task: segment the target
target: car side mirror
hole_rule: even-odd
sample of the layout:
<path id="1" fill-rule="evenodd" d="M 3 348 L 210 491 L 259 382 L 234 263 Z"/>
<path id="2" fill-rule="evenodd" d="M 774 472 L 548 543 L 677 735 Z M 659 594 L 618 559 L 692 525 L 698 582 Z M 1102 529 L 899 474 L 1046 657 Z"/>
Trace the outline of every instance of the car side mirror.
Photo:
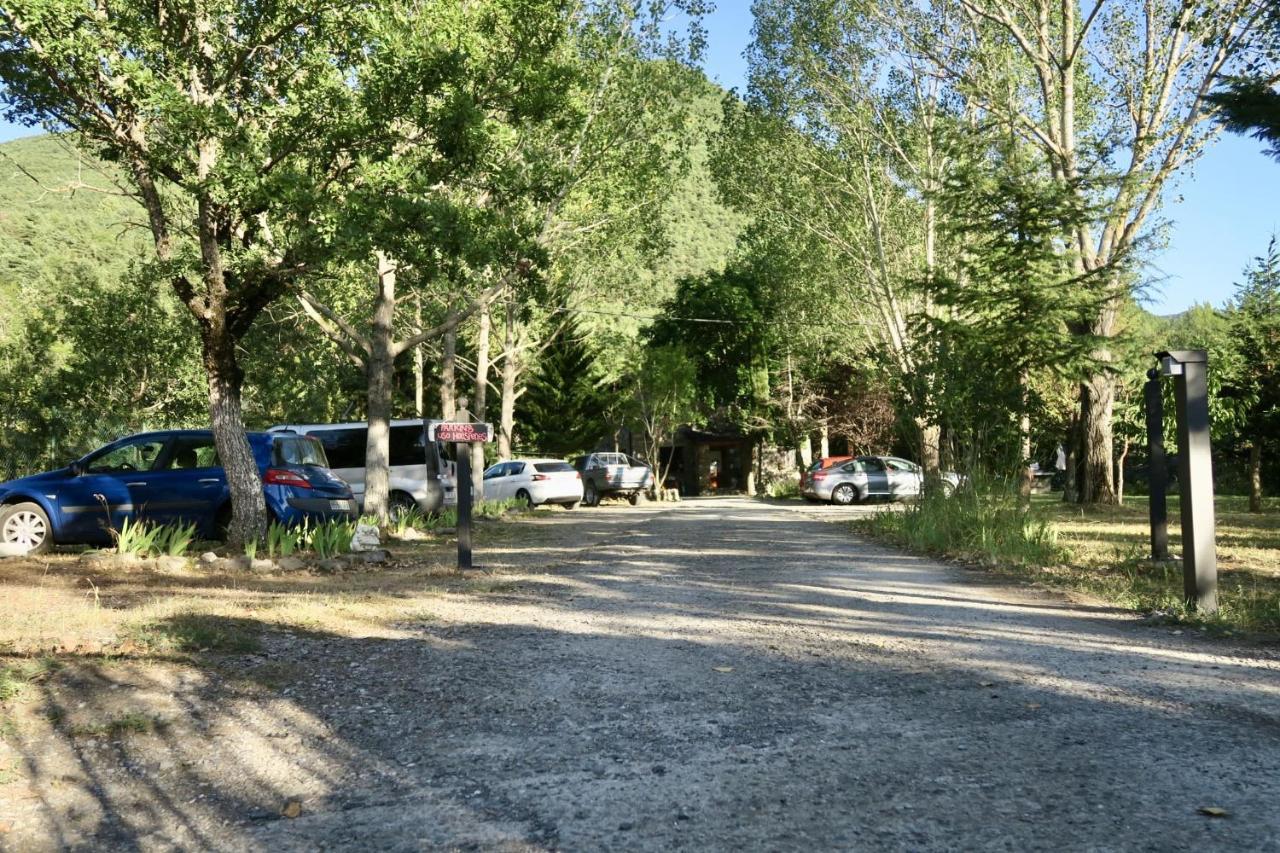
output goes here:
<path id="1" fill-rule="evenodd" d="M 72 476 L 75 477 L 81 476 L 84 472 L 84 468 L 82 464 L 78 459 L 70 463 L 68 467 Z"/>

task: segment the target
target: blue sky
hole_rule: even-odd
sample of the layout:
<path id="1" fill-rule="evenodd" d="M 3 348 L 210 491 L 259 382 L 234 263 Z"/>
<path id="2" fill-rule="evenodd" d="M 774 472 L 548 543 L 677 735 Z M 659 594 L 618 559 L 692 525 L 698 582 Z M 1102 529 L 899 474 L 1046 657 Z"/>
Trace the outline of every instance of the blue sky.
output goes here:
<path id="1" fill-rule="evenodd" d="M 1272 234 L 1280 229 L 1280 165 L 1262 155 L 1263 146 L 1251 138 L 1227 135 L 1214 145 L 1168 194 L 1161 218 L 1170 223 L 1166 249 L 1151 256 L 1149 275 L 1153 280 L 1149 291 L 1150 309 L 1158 313 L 1174 313 L 1202 301 L 1220 305 L 1230 298 L 1245 266 L 1265 249 Z M 743 53 L 751 41 L 751 19 L 748 0 L 722 0 L 706 21 L 708 41 L 705 63 L 708 75 L 727 88 L 745 89 L 746 63 Z M 30 134 L 31 130 L 0 122 L 0 141 Z"/>

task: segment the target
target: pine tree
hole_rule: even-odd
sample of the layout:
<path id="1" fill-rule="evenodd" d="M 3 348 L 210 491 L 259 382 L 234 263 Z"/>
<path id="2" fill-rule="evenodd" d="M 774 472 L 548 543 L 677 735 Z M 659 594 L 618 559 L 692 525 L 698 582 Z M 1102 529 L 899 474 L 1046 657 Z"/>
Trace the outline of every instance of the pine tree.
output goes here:
<path id="1" fill-rule="evenodd" d="M 559 456 L 586 451 L 609 431 L 605 415 L 608 404 L 607 396 L 601 387 L 594 352 L 577 320 L 572 320 L 561 329 L 552 343 L 542 354 L 538 368 L 518 403 L 517 417 L 521 424 L 519 432 L 528 450 Z"/>
<path id="2" fill-rule="evenodd" d="M 1246 272 L 1246 280 L 1239 286 L 1231 311 L 1232 326 L 1240 357 L 1236 394 L 1245 404 L 1243 415 L 1243 432 L 1248 438 L 1250 449 L 1250 512 L 1262 512 L 1262 461 L 1264 449 L 1273 453 L 1280 444 L 1280 247 L 1273 236 L 1265 256 L 1257 258 Z"/>

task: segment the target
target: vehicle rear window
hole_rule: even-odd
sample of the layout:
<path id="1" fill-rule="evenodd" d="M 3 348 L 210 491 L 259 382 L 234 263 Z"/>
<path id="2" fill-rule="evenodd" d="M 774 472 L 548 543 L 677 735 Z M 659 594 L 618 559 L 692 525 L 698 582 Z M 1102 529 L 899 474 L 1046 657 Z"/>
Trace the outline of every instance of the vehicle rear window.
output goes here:
<path id="1" fill-rule="evenodd" d="M 329 467 L 323 446 L 315 438 L 298 436 L 277 439 L 274 446 L 274 464 L 294 465 L 320 467 Z"/>
<path id="2" fill-rule="evenodd" d="M 565 472 L 573 472 L 574 467 L 565 462 L 548 462 L 546 463 L 535 463 L 534 467 L 536 471 L 542 473 Z"/>

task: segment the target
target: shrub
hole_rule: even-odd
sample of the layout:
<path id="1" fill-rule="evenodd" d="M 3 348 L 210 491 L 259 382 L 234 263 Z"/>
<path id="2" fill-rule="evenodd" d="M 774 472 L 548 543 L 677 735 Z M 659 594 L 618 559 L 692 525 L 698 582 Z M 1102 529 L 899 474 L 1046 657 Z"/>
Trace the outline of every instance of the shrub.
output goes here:
<path id="1" fill-rule="evenodd" d="M 141 556 L 150 556 L 155 552 L 157 539 L 160 534 L 160 528 L 141 521 L 125 518 L 119 530 L 113 529 L 109 532 L 115 540 L 117 553 Z"/>
<path id="2" fill-rule="evenodd" d="M 157 553 L 175 557 L 181 557 L 185 556 L 196 536 L 196 523 L 168 525 L 158 528 L 154 544 L 154 548 Z"/>
<path id="3" fill-rule="evenodd" d="M 306 532 L 306 540 L 308 545 L 320 558 L 325 559 L 350 551 L 350 543 L 355 531 L 355 523 L 348 521 L 329 521 L 318 525 Z"/>
<path id="4" fill-rule="evenodd" d="M 950 497 L 937 490 L 931 490 L 918 502 L 902 511 L 887 510 L 874 516 L 868 524 L 873 534 L 913 549 L 974 559 L 990 564 L 1049 566 L 1066 558 L 1065 550 L 1059 545 L 1056 528 L 1046 514 L 1020 502 L 1016 493 L 1005 489 L 980 485 L 963 488 Z"/>

